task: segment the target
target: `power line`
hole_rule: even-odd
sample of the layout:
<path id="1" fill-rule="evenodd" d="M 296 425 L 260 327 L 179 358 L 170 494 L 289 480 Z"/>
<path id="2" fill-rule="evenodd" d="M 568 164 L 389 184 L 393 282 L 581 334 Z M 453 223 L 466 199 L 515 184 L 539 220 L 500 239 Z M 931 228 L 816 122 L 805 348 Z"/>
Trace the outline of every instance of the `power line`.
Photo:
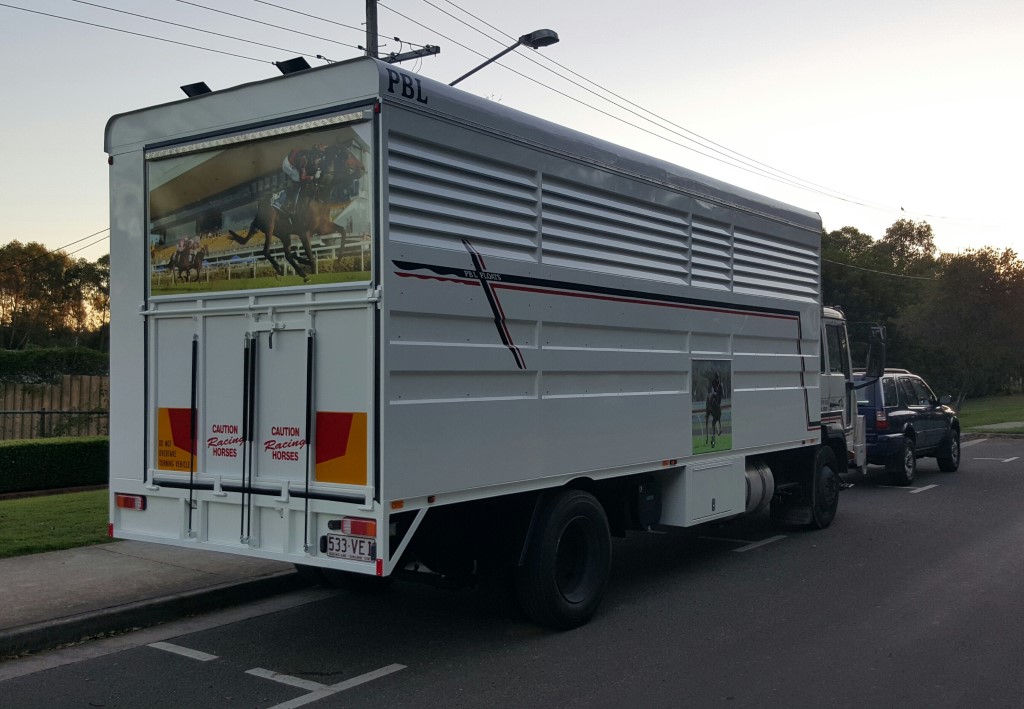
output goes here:
<path id="1" fill-rule="evenodd" d="M 761 177 L 766 177 L 773 180 L 806 190 L 817 191 L 826 196 L 833 196 L 766 172 L 761 169 L 736 162 L 734 158 L 730 158 L 734 162 L 727 162 L 727 160 L 705 152 L 638 125 L 559 90 L 500 62 L 494 62 L 507 70 L 552 92 L 612 119 L 638 130 L 687 150 L 708 158 Z M 477 51 L 435 30 L 380 2 L 379 6 L 384 8 L 482 58 L 488 59 L 487 55 Z M 595 92 L 588 90 L 589 94 Z"/>
<path id="2" fill-rule="evenodd" d="M 68 256 L 71 256 L 82 251 L 95 246 L 101 243 L 105 240 L 109 240 L 109 235 L 105 235 L 96 240 L 92 242 L 67 253 Z"/>
<path id="3" fill-rule="evenodd" d="M 687 140 L 691 140 L 702 147 L 732 160 L 739 159 L 756 170 L 766 169 L 786 178 L 785 183 L 800 187 L 789 180 L 794 180 L 814 188 L 815 193 L 826 194 L 819 191 L 824 189 L 831 197 L 866 207 L 872 206 L 855 197 L 786 172 L 727 147 L 674 122 L 646 108 L 569 68 L 546 55 L 541 55 L 545 62 L 552 64 L 636 109 L 641 112 L 632 110 L 560 74 L 528 54 L 523 54 L 525 58 L 555 75 L 637 117 Z M 451 0 L 443 0 L 450 5 L 510 39 L 515 40 L 515 38 L 461 7 Z M 427 4 L 493 41 L 497 41 L 482 31 L 436 5 L 430 0 L 422 0 Z M 651 116 L 659 120 L 653 120 Z"/>
<path id="4" fill-rule="evenodd" d="M 847 263 L 834 261 L 827 259 L 821 258 L 822 262 L 879 275 L 915 280 L 921 280 L 934 281 L 936 277 L 917 276 L 913 276 L 881 271 L 862 267 Z"/>
<path id="5" fill-rule="evenodd" d="M 71 0 L 76 3 L 105 10 L 186 29 L 249 44 L 257 44 L 261 46 L 283 52 L 295 54 L 311 58 L 319 58 L 319 55 L 308 54 L 294 50 L 278 47 L 264 43 L 247 40 L 231 35 L 179 23 L 106 6 L 84 0 Z"/>
<path id="6" fill-rule="evenodd" d="M 727 161 L 675 141 L 595 108 L 577 99 L 572 99 L 597 111 L 661 139 L 727 165 L 801 189 L 862 207 L 893 213 L 900 211 L 897 207 L 863 199 L 794 175 L 732 149 L 682 126 L 620 95 L 596 82 L 561 64 L 547 55 L 541 55 L 544 61 L 553 64 L 621 101 L 638 109 L 644 113 L 632 110 L 557 72 L 533 58 L 527 53 L 524 58 L 591 94 L 639 118 L 728 159 Z M 497 32 L 514 41 L 514 37 L 463 8 L 451 0 L 443 0 L 448 4 Z M 486 33 L 439 7 L 429 0 L 424 0 L 425 3 L 495 42 L 500 42 Z M 569 98 L 566 94 L 541 84 L 546 88 Z M 948 219 L 940 215 L 924 215 L 935 218 Z M 458 45 L 476 54 L 484 56 L 462 45 Z M 412 22 L 417 22 L 404 15 L 400 15 Z M 743 161 L 743 165 L 735 164 L 737 160 Z M 509 67 L 501 65 L 517 74 Z M 650 116 L 654 116 L 658 121 L 653 120 Z"/>
<path id="7" fill-rule="evenodd" d="M 7 273 L 21 268 L 45 256 L 52 255 L 62 251 L 68 247 L 92 238 L 109 231 L 108 227 L 81 238 L 80 238 L 54 249 L 46 249 L 41 253 L 22 262 L 14 264 L 0 270 L 0 274 Z M 69 256 L 96 245 L 109 238 L 109 234 L 105 234 L 95 241 L 65 254 Z"/>
<path id="8" fill-rule="evenodd" d="M 320 21 L 336 25 L 341 27 L 358 31 L 365 34 L 366 30 L 365 27 L 358 27 L 297 10 L 265 0 L 252 0 L 255 2 L 289 12 Z M 410 47 L 423 48 L 430 45 L 423 45 L 414 43 L 395 37 L 386 36 L 382 34 L 378 34 L 378 38 L 391 39 L 401 43 L 408 44 Z M 364 47 L 355 46 L 356 49 L 362 50 Z M 177 0 L 180 2 L 186 2 L 186 0 Z"/>
<path id="9" fill-rule="evenodd" d="M 349 48 L 359 50 L 358 46 L 332 39 L 315 35 L 299 30 L 278 25 L 222 10 L 186 0 L 177 0 L 178 2 L 198 8 L 251 22 L 320 40 L 334 43 Z M 314 55 L 318 58 L 322 55 Z"/>
<path id="10" fill-rule="evenodd" d="M 138 32 L 123 29 L 54 14 L 29 9 L 0 2 L 0 7 L 5 7 L 47 17 L 86 25 L 131 35 L 211 52 L 262 63 L 273 63 L 266 60 L 217 49 L 202 46 Z"/>

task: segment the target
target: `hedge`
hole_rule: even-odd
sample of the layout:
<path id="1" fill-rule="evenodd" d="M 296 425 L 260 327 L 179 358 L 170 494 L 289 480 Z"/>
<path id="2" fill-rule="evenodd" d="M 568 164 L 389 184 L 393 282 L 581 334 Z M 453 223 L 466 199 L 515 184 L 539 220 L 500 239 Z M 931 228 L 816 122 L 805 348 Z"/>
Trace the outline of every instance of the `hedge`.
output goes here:
<path id="1" fill-rule="evenodd" d="M 0 381 L 26 383 L 51 383 L 59 376 L 67 374 L 82 375 L 104 375 L 109 373 L 109 353 L 83 348 L 48 348 L 46 349 L 11 350 L 0 350 Z"/>
<path id="2" fill-rule="evenodd" d="M 108 480 L 109 454 L 109 437 L 95 437 L 38 439 L 0 442 L 0 493 L 43 490 L 48 489 L 106 484 Z"/>

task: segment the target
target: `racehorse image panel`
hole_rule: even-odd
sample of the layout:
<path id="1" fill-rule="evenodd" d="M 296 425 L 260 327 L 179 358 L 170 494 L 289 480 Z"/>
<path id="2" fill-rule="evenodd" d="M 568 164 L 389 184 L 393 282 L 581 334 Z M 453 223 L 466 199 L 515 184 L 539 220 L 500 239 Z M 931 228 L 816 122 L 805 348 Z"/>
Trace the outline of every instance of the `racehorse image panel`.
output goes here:
<path id="1" fill-rule="evenodd" d="M 370 123 L 357 123 L 251 139 L 151 158 L 148 162 L 150 289 L 152 295 L 278 287 L 295 285 L 369 280 L 371 257 L 371 161 L 372 139 Z"/>
<path id="2" fill-rule="evenodd" d="M 692 431 L 693 454 L 732 450 L 732 364 L 730 360 L 693 360 L 691 385 Z"/>

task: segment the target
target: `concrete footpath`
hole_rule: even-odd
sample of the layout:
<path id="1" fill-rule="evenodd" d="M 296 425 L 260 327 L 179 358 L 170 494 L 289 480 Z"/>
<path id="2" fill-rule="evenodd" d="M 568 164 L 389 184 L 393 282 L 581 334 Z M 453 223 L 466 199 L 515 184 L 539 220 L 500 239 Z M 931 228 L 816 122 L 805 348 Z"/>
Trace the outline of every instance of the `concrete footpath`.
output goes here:
<path id="1" fill-rule="evenodd" d="M 130 541 L 117 542 L 54 552 L 0 559 L 0 659 L 35 652 L 99 635 L 142 627 L 239 603 L 243 603 L 305 586 L 291 564 L 206 551 Z"/>

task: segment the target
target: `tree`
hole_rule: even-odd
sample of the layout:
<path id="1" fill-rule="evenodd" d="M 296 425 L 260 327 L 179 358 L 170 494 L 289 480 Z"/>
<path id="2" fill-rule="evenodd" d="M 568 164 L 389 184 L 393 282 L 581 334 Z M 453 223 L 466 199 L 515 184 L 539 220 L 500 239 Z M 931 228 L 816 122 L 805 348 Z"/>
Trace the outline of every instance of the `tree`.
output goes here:
<path id="1" fill-rule="evenodd" d="M 926 222 L 918 222 L 901 218 L 888 228 L 879 245 L 880 253 L 885 255 L 895 273 L 906 275 L 921 275 L 931 270 L 934 265 L 934 258 L 937 250 L 931 225 Z"/>
<path id="2" fill-rule="evenodd" d="M 847 227 L 822 235 L 822 279 L 823 299 L 826 304 L 841 304 L 851 324 L 851 336 L 855 343 L 866 339 L 866 329 L 858 330 L 857 322 L 883 325 L 889 333 L 887 352 L 889 365 L 913 367 L 920 354 L 916 349 L 916 342 L 902 336 L 900 330 L 901 316 L 906 308 L 920 301 L 923 290 L 934 275 L 936 250 L 931 225 L 902 218 L 888 228 L 883 239 L 877 240 L 853 227 Z"/>
<path id="3" fill-rule="evenodd" d="M 75 260 L 63 252 L 51 252 L 41 244 L 12 241 L 0 247 L 0 309 L 0 336 L 6 349 L 21 349 L 29 346 L 76 345 L 79 339 L 105 322 L 109 289 L 109 262 L 93 264 L 83 259 Z"/>
<path id="4" fill-rule="evenodd" d="M 914 341 L 922 355 L 919 370 L 956 393 L 958 405 L 962 405 L 966 397 L 995 393 L 1004 389 L 1009 380 L 1023 374 L 1019 353 L 1024 344 L 1024 266 L 1011 249 L 998 252 L 990 246 L 957 254 L 943 254 L 937 260 L 938 274 L 919 302 L 908 308 L 900 319 L 900 330 Z"/>

